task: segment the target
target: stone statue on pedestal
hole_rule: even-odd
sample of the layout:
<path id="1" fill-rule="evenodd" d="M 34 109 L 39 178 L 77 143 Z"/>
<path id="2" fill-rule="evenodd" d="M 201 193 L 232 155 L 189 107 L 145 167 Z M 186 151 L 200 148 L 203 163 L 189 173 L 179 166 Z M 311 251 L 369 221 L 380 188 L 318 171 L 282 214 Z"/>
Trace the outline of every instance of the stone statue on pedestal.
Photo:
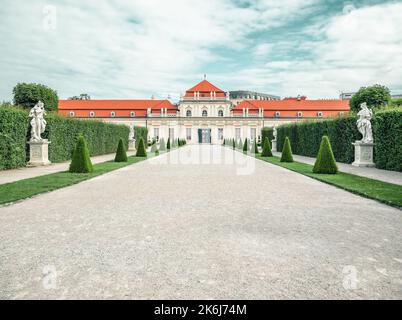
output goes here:
<path id="1" fill-rule="evenodd" d="M 271 141 L 272 145 L 272 151 L 277 152 L 277 131 L 276 126 L 274 126 L 273 131 L 273 138 L 275 138 Z"/>
<path id="2" fill-rule="evenodd" d="M 373 143 L 373 138 L 371 122 L 370 121 L 372 117 L 372 110 L 368 109 L 367 104 L 365 102 L 360 105 L 360 110 L 357 115 L 360 117 L 357 121 L 357 127 L 359 131 L 362 135 L 362 139 L 358 142 L 365 143 Z"/>
<path id="3" fill-rule="evenodd" d="M 39 142 L 44 140 L 41 138 L 41 134 L 45 131 L 46 125 L 46 121 L 43 116 L 47 114 L 46 113 L 44 107 L 44 102 L 40 101 L 30 110 L 29 117 L 32 118 L 30 122 L 31 126 L 31 136 L 30 141 L 33 142 Z"/>
<path id="4" fill-rule="evenodd" d="M 375 167 L 374 158 L 374 154 L 373 149 L 374 145 L 373 140 L 372 126 L 370 121 L 372 117 L 372 111 L 368 108 L 366 103 L 362 103 L 360 106 L 360 110 L 357 114 L 359 118 L 357 121 L 357 127 L 359 131 L 362 135 L 362 139 L 353 143 L 355 150 L 355 160 L 351 165 L 361 167 Z"/>
<path id="5" fill-rule="evenodd" d="M 30 139 L 28 143 L 30 146 L 30 160 L 27 165 L 30 166 L 44 166 L 50 164 L 48 152 L 48 146 L 50 142 L 46 139 L 42 139 L 41 134 L 45 131 L 46 125 L 46 120 L 43 118 L 46 114 L 43 101 L 39 101 L 30 111 L 29 116 L 31 118 L 30 122 L 31 126 L 31 135 Z"/>

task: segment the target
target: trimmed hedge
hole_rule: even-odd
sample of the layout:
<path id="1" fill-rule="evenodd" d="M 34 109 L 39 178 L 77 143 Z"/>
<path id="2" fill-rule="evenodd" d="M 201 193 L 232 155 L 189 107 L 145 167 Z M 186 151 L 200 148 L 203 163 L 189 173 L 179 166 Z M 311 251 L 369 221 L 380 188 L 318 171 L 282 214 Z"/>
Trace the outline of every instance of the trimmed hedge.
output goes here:
<path id="1" fill-rule="evenodd" d="M 81 120 L 66 118 L 50 112 L 46 117 L 47 125 L 42 137 L 50 141 L 49 148 L 49 160 L 54 163 L 66 161 L 71 159 L 80 133 L 85 137 L 90 154 L 92 156 L 116 152 L 116 147 L 121 138 L 126 148 L 128 144 L 129 128 L 123 125 L 110 124 L 97 121 Z M 30 134 L 30 129 L 28 112 L 12 107 L 0 107 L 0 170 L 21 167 L 25 166 L 29 158 L 29 148 L 27 144 Z"/>
<path id="2" fill-rule="evenodd" d="M 294 154 L 311 157 L 315 157 L 318 153 L 321 142 L 322 136 L 327 135 L 332 142 L 333 152 L 336 160 L 340 162 L 351 163 L 354 161 L 354 148 L 352 143 L 361 138 L 356 126 L 356 117 L 343 117 L 337 119 L 318 121 L 307 121 L 299 123 L 293 123 L 277 127 L 277 143 L 278 151 L 281 152 L 285 137 L 289 137 L 292 146 L 292 150 Z"/>
<path id="3" fill-rule="evenodd" d="M 354 160 L 354 147 L 351 143 L 361 139 L 361 135 L 358 131 L 356 124 L 357 116 L 348 116 L 339 118 L 317 121 L 306 121 L 299 123 L 293 123 L 277 127 L 277 143 L 278 151 L 282 151 L 282 147 L 286 136 L 291 140 L 293 154 L 296 154 L 315 158 L 318 153 L 322 136 L 326 135 L 330 139 L 334 156 L 336 161 L 344 163 L 352 163 Z M 374 141 L 374 160 L 377 168 L 398 171 L 402 171 L 402 108 L 397 108 L 376 112 L 373 117 L 372 122 Z"/>
<path id="4" fill-rule="evenodd" d="M 142 137 L 140 137 L 139 140 L 139 142 L 136 154 L 137 157 L 146 157 L 147 155 L 146 149 L 144 141 Z"/>
<path id="5" fill-rule="evenodd" d="M 268 137 L 265 137 L 263 146 L 262 155 L 264 157 L 273 157 L 272 151 L 271 149 L 271 145 Z"/>
<path id="6" fill-rule="evenodd" d="M 284 142 L 283 151 L 281 157 L 280 162 L 293 162 L 292 149 L 290 143 L 290 141 L 288 137 L 286 137 Z"/>
<path id="7" fill-rule="evenodd" d="M 88 148 L 87 147 L 85 139 L 83 135 L 80 135 L 78 139 L 77 144 L 74 150 L 71 163 L 70 162 L 69 172 L 74 173 L 89 173 L 93 171 L 93 167 L 91 161 Z"/>
<path id="8" fill-rule="evenodd" d="M 402 108 L 397 109 L 382 111 L 376 113 L 372 124 L 375 147 L 374 145 L 374 161 L 377 168 L 398 171 L 402 171 Z"/>
<path id="9" fill-rule="evenodd" d="M 124 146 L 123 139 L 120 139 L 118 145 L 114 161 L 117 162 L 127 162 L 128 160 L 125 147 Z"/>
<path id="10" fill-rule="evenodd" d="M 148 129 L 145 127 L 138 126 L 134 126 L 133 128 L 134 132 L 135 144 L 135 148 L 138 149 L 138 145 L 139 143 L 140 137 L 142 137 L 145 144 L 147 144 L 148 138 Z"/>
<path id="11" fill-rule="evenodd" d="M 61 162 L 71 159 L 72 153 L 75 147 L 78 138 L 81 133 L 84 136 L 91 156 L 106 154 L 115 152 L 120 139 L 123 139 L 126 150 L 128 145 L 129 127 L 122 125 L 110 124 L 98 121 L 86 120 L 80 120 L 67 118 L 54 114 L 46 117 L 47 124 L 46 129 L 42 137 L 47 139 L 51 142 L 49 145 L 49 160 L 52 162 Z"/>
<path id="12" fill-rule="evenodd" d="M 274 138 L 273 133 L 273 128 L 267 127 L 263 127 L 261 131 L 261 140 L 262 144 L 265 143 L 265 138 L 267 137 L 271 142 Z"/>
<path id="13" fill-rule="evenodd" d="M 246 138 L 244 143 L 243 146 L 243 152 L 248 152 L 248 139 Z"/>
<path id="14" fill-rule="evenodd" d="M 314 174 L 315 173 L 324 174 L 335 174 L 339 171 L 338 170 L 332 150 L 330 142 L 327 136 L 323 136 L 318 155 L 317 156 L 313 169 Z"/>
<path id="15" fill-rule="evenodd" d="M 0 107 L 0 170 L 9 169 L 25 166 L 27 161 L 27 156 L 26 155 L 29 125 L 28 113 L 25 111 L 10 107 Z"/>

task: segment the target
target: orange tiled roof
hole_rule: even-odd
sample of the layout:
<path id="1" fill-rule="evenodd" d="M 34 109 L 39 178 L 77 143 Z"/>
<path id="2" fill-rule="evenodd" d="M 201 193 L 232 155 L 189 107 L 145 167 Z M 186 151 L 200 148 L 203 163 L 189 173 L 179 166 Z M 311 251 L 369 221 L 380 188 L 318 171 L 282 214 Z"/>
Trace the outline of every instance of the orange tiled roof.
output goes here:
<path id="1" fill-rule="evenodd" d="M 209 92 L 213 91 L 218 93 L 224 93 L 224 91 L 215 86 L 208 81 L 206 80 L 204 80 L 202 81 L 193 87 L 185 91 L 188 92 Z"/>
<path id="2" fill-rule="evenodd" d="M 159 109 L 166 108 L 169 110 L 176 110 L 177 108 L 168 100 L 157 100 L 150 99 L 146 100 L 59 100 L 58 110 L 94 110 L 92 111 L 100 110 L 135 110 L 151 108 L 154 109 Z"/>
<path id="3" fill-rule="evenodd" d="M 251 109 L 257 109 L 261 108 L 265 110 L 280 111 L 284 110 L 305 111 L 343 111 L 348 112 L 350 109 L 348 100 L 285 100 L 243 100 L 240 104 L 236 106 L 233 110 L 238 111 L 246 108 Z"/>

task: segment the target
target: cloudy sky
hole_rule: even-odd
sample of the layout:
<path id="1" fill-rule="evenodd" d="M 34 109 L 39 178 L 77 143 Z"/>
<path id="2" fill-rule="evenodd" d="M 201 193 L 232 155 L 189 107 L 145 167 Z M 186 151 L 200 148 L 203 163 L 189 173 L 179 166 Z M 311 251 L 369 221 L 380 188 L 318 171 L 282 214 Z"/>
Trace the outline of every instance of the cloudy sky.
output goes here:
<path id="1" fill-rule="evenodd" d="M 395 93 L 402 93 L 402 1 L 358 0 L 354 1 L 326 0 L 119 0 L 100 1 L 64 0 L 55 1 L 1 0 L 0 13 L 1 20 L 0 31 L 1 54 L 0 63 L 0 100 L 10 100 L 13 86 L 19 82 L 36 82 L 45 84 L 57 90 L 61 99 L 86 92 L 94 98 L 148 98 L 152 95 L 159 98 L 171 97 L 177 99 L 183 91 L 201 80 L 206 73 L 208 80 L 225 90 L 252 90 L 284 96 L 306 95 L 310 98 L 336 98 L 341 91 L 353 91 L 362 86 L 378 83 L 386 85 Z"/>

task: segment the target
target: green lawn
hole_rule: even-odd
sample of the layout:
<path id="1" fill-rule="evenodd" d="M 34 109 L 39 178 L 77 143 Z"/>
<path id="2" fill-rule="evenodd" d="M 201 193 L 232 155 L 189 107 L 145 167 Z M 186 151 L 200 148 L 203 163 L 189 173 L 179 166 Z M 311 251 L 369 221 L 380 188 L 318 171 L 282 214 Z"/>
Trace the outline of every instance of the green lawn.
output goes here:
<path id="1" fill-rule="evenodd" d="M 148 159 L 145 157 L 138 157 L 132 156 L 128 158 L 128 162 L 116 162 L 110 161 L 94 165 L 94 170 L 92 173 L 82 174 L 63 172 L 55 173 L 17 181 L 0 185 L 0 204 L 3 204 L 12 202 L 31 197 L 38 194 L 51 191 L 78 183 L 117 169 Z M 153 157 L 150 154 L 148 158 Z"/>
<path id="2" fill-rule="evenodd" d="M 359 195 L 382 202 L 383 203 L 400 208 L 402 208 L 402 186 L 355 175 L 341 172 L 337 174 L 316 174 L 312 172 L 313 165 L 298 162 L 288 163 L 281 163 L 279 157 L 272 157 L 266 158 L 259 155 L 256 158 L 273 164 L 274 164 L 302 174 L 318 180 L 335 186 Z"/>

